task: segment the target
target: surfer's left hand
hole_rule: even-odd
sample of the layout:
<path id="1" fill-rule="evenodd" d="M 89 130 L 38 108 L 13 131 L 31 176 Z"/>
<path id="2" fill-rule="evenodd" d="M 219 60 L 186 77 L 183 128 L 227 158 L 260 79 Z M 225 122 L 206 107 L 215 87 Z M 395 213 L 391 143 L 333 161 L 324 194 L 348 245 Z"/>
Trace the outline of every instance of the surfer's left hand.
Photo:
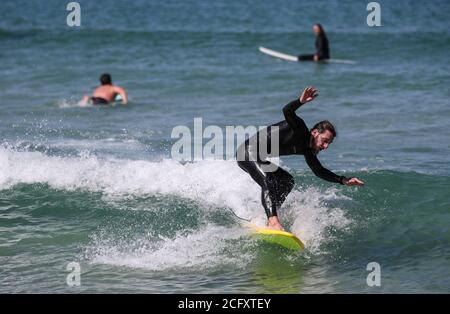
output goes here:
<path id="1" fill-rule="evenodd" d="M 317 91 L 314 87 L 308 86 L 310 87 L 306 87 L 302 93 L 299 99 L 302 104 L 309 102 L 313 100 L 318 96 Z"/>
<path id="2" fill-rule="evenodd" d="M 344 179 L 343 183 L 348 186 L 355 186 L 355 185 L 359 186 L 363 186 L 364 184 L 364 182 L 363 181 L 358 179 L 359 178 L 346 178 L 348 179 Z"/>

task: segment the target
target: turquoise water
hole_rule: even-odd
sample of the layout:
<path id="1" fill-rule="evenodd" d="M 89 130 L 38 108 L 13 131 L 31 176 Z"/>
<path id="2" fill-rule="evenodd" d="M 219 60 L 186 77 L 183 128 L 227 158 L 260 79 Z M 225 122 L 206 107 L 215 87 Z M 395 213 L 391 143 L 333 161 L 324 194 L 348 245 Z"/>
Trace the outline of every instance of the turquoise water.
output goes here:
<path id="1" fill-rule="evenodd" d="M 79 1 L 82 11 L 81 28 L 69 28 L 66 23 L 66 2 L 56 1 L 3 1 L 0 25 L 0 88 L 2 92 L 0 114 L 0 292 L 89 293 L 446 293 L 450 292 L 450 166 L 449 47 L 449 1 L 428 1 L 424 3 L 381 1 L 382 27 L 369 28 L 366 23 L 366 1 L 285 1 L 281 4 L 269 1 Z M 184 164 L 171 158 L 173 128 L 182 124 L 191 128 L 196 117 L 202 118 L 205 126 L 265 125 L 282 120 L 282 106 L 297 96 L 301 88 L 312 84 L 321 91 L 317 100 L 298 110 L 309 126 L 326 118 L 335 123 L 339 134 L 331 148 L 319 156 L 323 164 L 334 171 L 365 180 L 365 188 L 336 186 L 315 178 L 301 157 L 284 157 L 281 164 L 293 174 L 297 183 L 280 214 L 282 221 L 307 244 L 305 252 L 295 253 L 252 240 L 232 213 L 262 223 L 265 216 L 259 201 L 259 187 L 230 160 L 201 160 Z M 281 62 L 258 52 L 259 45 L 293 54 L 313 52 L 314 44 L 311 25 L 320 21 L 328 33 L 332 57 L 357 61 L 354 65 Z M 82 95 L 91 93 L 101 73 L 110 71 L 114 82 L 128 89 L 131 105 L 101 108 L 79 106 Z M 77 261 L 81 268 L 81 287 L 68 287 L 66 264 Z M 368 263 L 377 261 L 381 268 L 381 287 L 369 287 L 366 282 Z"/>

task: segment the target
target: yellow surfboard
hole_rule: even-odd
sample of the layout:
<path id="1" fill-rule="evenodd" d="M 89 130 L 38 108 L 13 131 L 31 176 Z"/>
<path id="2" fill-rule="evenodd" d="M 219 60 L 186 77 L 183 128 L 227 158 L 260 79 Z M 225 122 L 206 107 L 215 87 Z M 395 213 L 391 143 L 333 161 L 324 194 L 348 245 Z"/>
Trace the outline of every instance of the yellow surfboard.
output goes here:
<path id="1" fill-rule="evenodd" d="M 293 234 L 285 231 L 271 229 L 258 226 L 254 224 L 249 223 L 245 225 L 251 229 L 251 233 L 256 237 L 261 239 L 266 242 L 271 243 L 277 244 L 286 248 L 293 250 L 301 250 L 305 247 L 302 241 L 297 237 Z"/>

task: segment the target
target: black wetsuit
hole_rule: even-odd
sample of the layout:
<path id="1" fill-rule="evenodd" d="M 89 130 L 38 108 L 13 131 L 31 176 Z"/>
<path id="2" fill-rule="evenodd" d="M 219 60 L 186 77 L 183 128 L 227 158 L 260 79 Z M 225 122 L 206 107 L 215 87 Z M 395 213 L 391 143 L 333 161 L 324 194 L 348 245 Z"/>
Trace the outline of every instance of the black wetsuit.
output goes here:
<path id="1" fill-rule="evenodd" d="M 319 60 L 323 60 L 331 58 L 330 57 L 329 50 L 329 46 L 327 37 L 324 33 L 320 33 L 316 38 L 315 46 L 316 48 L 316 54 L 318 55 L 319 59 Z M 308 54 L 306 55 L 299 55 L 298 58 L 299 61 L 313 61 L 314 59 L 314 54 Z"/>
<path id="2" fill-rule="evenodd" d="M 294 113 L 302 104 L 298 99 L 289 103 L 282 109 L 286 120 L 279 122 L 268 127 L 266 132 L 261 136 L 261 131 L 240 145 L 237 151 L 238 166 L 248 173 L 262 187 L 261 201 L 268 217 L 277 216 L 277 211 L 280 207 L 294 186 L 294 179 L 289 173 L 265 160 L 265 156 L 261 156 L 258 149 L 261 140 L 267 141 L 267 152 L 271 152 L 271 137 L 275 132 L 279 132 L 279 156 L 290 155 L 303 155 L 308 165 L 316 176 L 331 182 L 343 184 L 344 176 L 340 176 L 323 167 L 310 147 L 311 137 L 310 131 L 303 120 Z M 271 172 L 264 171 L 268 165 L 273 165 L 276 170 Z M 272 127 L 277 126 L 278 130 Z"/>

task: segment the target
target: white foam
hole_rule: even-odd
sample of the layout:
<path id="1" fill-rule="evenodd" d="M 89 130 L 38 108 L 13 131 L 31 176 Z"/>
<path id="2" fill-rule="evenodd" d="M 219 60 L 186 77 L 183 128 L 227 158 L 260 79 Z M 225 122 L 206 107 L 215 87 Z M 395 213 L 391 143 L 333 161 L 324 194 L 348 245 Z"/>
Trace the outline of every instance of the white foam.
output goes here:
<path id="1" fill-rule="evenodd" d="M 105 138 L 103 139 L 79 139 L 47 140 L 46 144 L 53 148 L 68 148 L 80 150 L 106 150 L 111 149 L 130 150 L 143 149 L 144 147 L 138 140 L 132 139 L 110 138 Z"/>
<path id="2" fill-rule="evenodd" d="M 58 107 L 63 109 L 68 108 L 80 108 L 99 107 L 88 102 L 83 101 L 83 99 L 80 99 L 76 100 L 72 98 L 68 99 L 62 99 L 57 101 L 57 105 Z M 116 97 L 116 101 L 114 102 L 110 102 L 107 107 L 113 107 L 120 103 L 121 102 L 121 98 L 120 97 Z"/>
<path id="3" fill-rule="evenodd" d="M 44 183 L 56 189 L 71 190 L 79 189 L 102 193 L 107 198 L 115 199 L 153 195 L 157 194 L 168 195 L 175 195 L 197 201 L 215 208 L 230 208 L 239 216 L 261 223 L 265 223 L 265 214 L 260 201 L 260 187 L 232 161 L 214 160 L 207 160 L 183 165 L 176 161 L 167 159 L 156 162 L 144 160 L 137 160 L 102 158 L 85 154 L 78 157 L 64 157 L 48 156 L 39 152 L 21 152 L 0 146 L 0 190 L 9 188 L 20 183 L 32 184 L 37 183 Z M 279 214 L 281 218 L 292 223 L 292 231 L 306 242 L 307 248 L 316 253 L 322 243 L 329 240 L 327 230 L 333 228 L 344 230 L 348 227 L 350 221 L 341 208 L 330 208 L 324 203 L 330 200 L 344 198 L 336 187 L 323 191 L 310 187 L 292 191 Z M 167 242 L 162 248 L 161 253 L 170 249 L 181 250 L 187 245 L 182 238 Z"/>
<path id="4" fill-rule="evenodd" d="M 345 216 L 345 212 L 340 208 L 330 208 L 325 205 L 324 201 L 344 199 L 350 199 L 339 193 L 336 189 L 332 188 L 326 190 L 322 192 L 313 187 L 309 187 L 304 191 L 293 191 L 286 200 L 285 204 L 285 215 L 294 217 L 294 222 L 292 226 L 292 232 L 303 240 L 309 251 L 316 253 L 320 253 L 320 245 L 326 242 L 333 240 L 328 232 L 331 229 L 347 230 L 351 220 Z"/>
<path id="5" fill-rule="evenodd" d="M 212 225 L 208 225 L 200 230 L 188 232 L 186 230 L 177 234 L 174 239 L 163 238 L 156 242 L 143 238 L 135 240 L 133 243 L 117 243 L 107 238 L 96 238 L 92 247 L 86 249 L 86 256 L 89 261 L 93 263 L 101 263 L 113 265 L 161 271 L 161 270 L 186 268 L 205 269 L 219 265 L 233 265 L 233 267 L 245 266 L 251 258 L 251 255 L 242 253 L 242 247 L 238 248 L 236 241 L 244 234 L 244 230 L 240 228 L 228 228 Z M 230 241 L 235 244 L 235 248 L 231 250 L 229 249 Z"/>
<path id="6" fill-rule="evenodd" d="M 57 106 L 60 108 L 80 108 L 93 107 L 93 105 L 88 103 L 86 103 L 82 100 L 66 99 L 62 99 L 57 101 Z"/>
<path id="7" fill-rule="evenodd" d="M 122 195 L 129 195 L 142 196 L 152 194 L 171 194 L 199 201 L 216 206 L 224 206 L 234 209 L 237 215 L 245 216 L 258 216 L 261 212 L 259 208 L 259 187 L 232 161 L 205 161 L 183 165 L 176 161 L 168 159 L 157 162 L 141 160 L 123 160 L 110 158 L 102 159 L 95 156 L 84 155 L 80 157 L 63 157 L 47 156 L 39 152 L 20 152 L 0 147 L 0 189 L 6 189 L 20 183 L 32 184 L 37 183 L 45 183 L 56 189 L 64 189 L 68 190 L 81 189 L 96 192 L 100 192 L 116 197 Z"/>

